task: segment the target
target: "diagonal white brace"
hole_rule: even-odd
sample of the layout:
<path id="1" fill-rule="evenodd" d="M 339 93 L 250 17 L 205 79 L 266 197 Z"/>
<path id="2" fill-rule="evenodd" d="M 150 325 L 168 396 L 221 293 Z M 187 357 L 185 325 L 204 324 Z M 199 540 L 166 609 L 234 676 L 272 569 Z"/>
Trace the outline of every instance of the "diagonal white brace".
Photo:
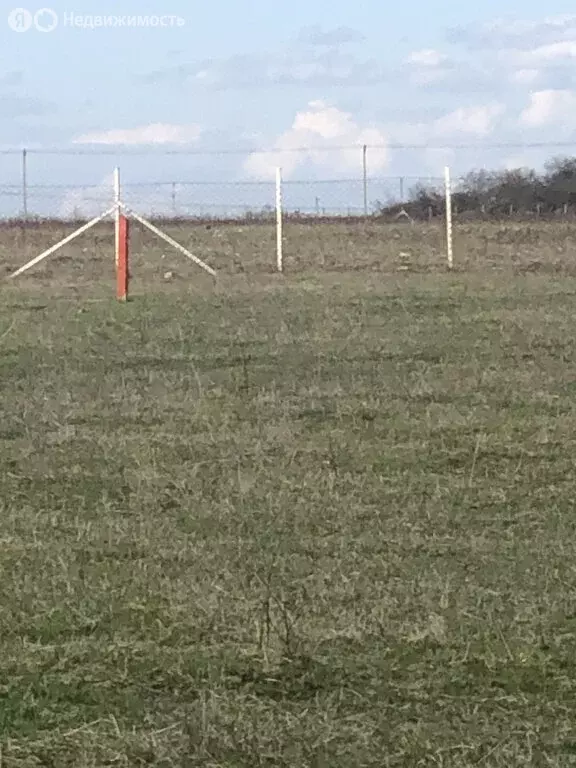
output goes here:
<path id="1" fill-rule="evenodd" d="M 104 213 L 93 219 L 85 224 L 65 238 L 34 258 L 26 264 L 13 273 L 7 276 L 7 279 L 12 279 L 18 276 L 34 266 L 61 248 L 81 235 L 95 225 L 116 211 L 118 205 L 114 205 Z"/>
<path id="2" fill-rule="evenodd" d="M 207 272 L 215 278 L 217 273 L 203 261 L 189 251 L 183 246 L 142 217 L 127 207 L 122 203 L 118 204 L 125 212 L 127 216 L 133 218 L 152 232 L 172 246 Z"/>

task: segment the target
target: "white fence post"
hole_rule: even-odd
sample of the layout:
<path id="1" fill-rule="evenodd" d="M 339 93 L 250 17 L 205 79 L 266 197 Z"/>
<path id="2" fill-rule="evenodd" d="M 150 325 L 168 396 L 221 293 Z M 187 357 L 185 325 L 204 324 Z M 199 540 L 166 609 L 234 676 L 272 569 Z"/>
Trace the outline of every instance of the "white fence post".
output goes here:
<path id="1" fill-rule="evenodd" d="M 276 172 L 276 223 L 277 245 L 277 269 L 281 274 L 283 271 L 283 209 L 282 186 L 282 169 L 277 167 Z"/>
<path id="2" fill-rule="evenodd" d="M 22 153 L 22 216 L 26 222 L 28 218 L 28 193 L 27 170 L 27 150 L 23 148 Z"/>
<path id="3" fill-rule="evenodd" d="M 448 268 L 453 269 L 453 234 L 452 211 L 452 198 L 451 179 L 450 168 L 445 166 L 445 193 L 446 215 L 447 254 Z"/>
<path id="4" fill-rule="evenodd" d="M 118 267 L 118 263 L 120 248 L 120 231 L 121 203 L 120 169 L 117 166 L 114 170 L 114 202 L 116 207 L 115 216 L 115 253 L 116 267 Z"/>
<path id="5" fill-rule="evenodd" d="M 363 205 L 364 215 L 366 219 L 368 216 L 368 167 L 367 152 L 368 148 L 367 145 L 363 145 Z"/>

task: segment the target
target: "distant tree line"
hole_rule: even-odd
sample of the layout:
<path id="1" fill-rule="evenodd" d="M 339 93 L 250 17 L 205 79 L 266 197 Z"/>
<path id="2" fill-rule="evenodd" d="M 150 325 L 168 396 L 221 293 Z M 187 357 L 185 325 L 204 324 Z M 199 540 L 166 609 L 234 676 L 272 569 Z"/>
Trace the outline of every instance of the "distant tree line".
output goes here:
<path id="1" fill-rule="evenodd" d="M 516 216 L 554 216 L 576 214 L 576 157 L 559 157 L 549 161 L 541 173 L 528 169 L 519 169 L 499 171 L 480 170 L 471 172 L 454 183 L 453 198 L 453 209 L 456 214 L 464 214 L 472 218 L 480 217 L 493 218 Z M 378 214 L 388 216 L 407 216 L 414 219 L 432 218 L 443 214 L 445 210 L 445 197 L 443 188 L 419 185 L 409 191 L 406 200 L 399 203 L 378 206 Z"/>

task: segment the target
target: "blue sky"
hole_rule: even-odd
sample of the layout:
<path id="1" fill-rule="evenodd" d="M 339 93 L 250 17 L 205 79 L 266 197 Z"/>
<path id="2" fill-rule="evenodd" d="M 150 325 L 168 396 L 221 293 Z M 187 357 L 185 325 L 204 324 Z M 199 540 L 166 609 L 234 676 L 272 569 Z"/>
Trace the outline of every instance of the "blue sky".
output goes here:
<path id="1" fill-rule="evenodd" d="M 346 178 L 359 173 L 361 154 L 329 147 L 377 145 L 369 155 L 372 176 L 437 176 L 447 161 L 459 172 L 478 166 L 538 164 L 556 150 L 489 149 L 498 142 L 569 142 L 576 138 L 570 122 L 576 106 L 576 20 L 573 3 L 556 1 L 552 17 L 534 0 L 471 4 L 451 2 L 384 3 L 380 0 L 271 3 L 267 0 L 219 0 L 197 3 L 182 0 L 101 2 L 47 0 L 59 19 L 57 27 L 49 33 L 12 31 L 6 20 L 16 4 L 7 4 L 0 28 L 0 147 L 69 148 L 117 152 L 116 157 L 30 157 L 30 175 L 38 183 L 101 184 L 115 162 L 121 162 L 130 181 L 271 179 L 275 164 L 283 166 L 287 179 Z M 182 26 L 83 28 L 64 24 L 69 16 L 81 17 L 177 16 L 184 20 Z M 128 152 L 148 149 L 193 149 L 198 152 L 262 147 L 276 150 L 265 155 L 126 158 Z M 388 147 L 400 143 L 451 147 L 468 143 L 487 147 L 476 150 L 401 150 Z M 19 157 L 2 157 L 5 183 L 18 183 Z M 299 146 L 319 147 L 321 151 L 299 154 L 292 151 Z M 41 5 L 25 5 L 33 14 Z"/>

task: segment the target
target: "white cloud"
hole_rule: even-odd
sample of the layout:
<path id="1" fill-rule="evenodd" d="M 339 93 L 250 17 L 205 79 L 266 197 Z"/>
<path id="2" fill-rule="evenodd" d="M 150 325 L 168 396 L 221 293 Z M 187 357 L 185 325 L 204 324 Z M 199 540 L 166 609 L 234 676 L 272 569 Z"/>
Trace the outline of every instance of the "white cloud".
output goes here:
<path id="1" fill-rule="evenodd" d="M 450 34 L 451 41 L 467 43 L 475 48 L 483 48 L 492 50 L 506 48 L 531 50 L 535 47 L 542 46 L 559 41 L 576 39 L 576 14 L 566 14 L 547 17 L 538 20 L 506 19 L 497 19 L 482 25 L 472 24 L 452 30 Z"/>
<path id="2" fill-rule="evenodd" d="M 576 41 L 563 41 L 551 43 L 550 45 L 541 46 L 533 50 L 530 54 L 532 58 L 538 61 L 549 62 L 564 59 L 572 59 L 576 57 Z"/>
<path id="3" fill-rule="evenodd" d="M 352 28 L 343 26 L 332 29 L 325 30 L 317 25 L 302 28 L 298 36 L 298 42 L 314 46 L 338 46 L 351 43 L 362 43 L 365 39 L 364 34 Z"/>
<path id="4" fill-rule="evenodd" d="M 520 122 L 525 125 L 533 127 L 556 125 L 563 125 L 571 123 L 576 106 L 576 92 L 569 90 L 556 90 L 550 89 L 535 92 L 531 94 L 529 106 L 520 114 Z"/>
<path id="5" fill-rule="evenodd" d="M 253 153 L 247 160 L 244 167 L 249 174 L 256 177 L 270 177 L 276 167 L 282 167 L 286 177 L 291 176 L 301 165 L 310 165 L 327 168 L 334 173 L 358 171 L 361 160 L 361 155 L 358 148 L 365 144 L 379 147 L 372 149 L 370 166 L 372 171 L 380 171 L 388 165 L 387 137 L 381 130 L 373 126 L 362 127 L 353 119 L 352 115 L 322 101 L 312 101 L 306 110 L 297 113 L 291 127 L 277 138 L 270 153 Z M 294 151 L 303 147 L 310 148 L 305 152 Z"/>
<path id="6" fill-rule="evenodd" d="M 364 58 L 361 54 L 343 50 L 341 45 L 305 44 L 262 53 L 235 54 L 225 58 L 193 61 L 150 72 L 138 78 L 141 83 L 156 85 L 164 81 L 173 81 L 201 85 L 212 88 L 225 89 L 307 85 L 322 88 L 329 86 L 361 86 L 388 81 L 390 73 L 382 63 L 374 59 Z M 341 30 L 336 30 L 344 41 L 345 35 Z"/>
<path id="7" fill-rule="evenodd" d="M 423 163 L 422 170 L 426 169 L 432 175 L 427 182 L 426 177 L 423 173 L 423 181 L 430 184 L 434 184 L 442 180 L 443 170 L 446 166 L 454 166 L 456 155 L 455 151 L 448 148 L 427 149 L 423 154 Z"/>
<path id="8" fill-rule="evenodd" d="M 343 173 L 359 173 L 361 169 L 361 145 L 366 144 L 369 148 L 369 166 L 372 174 L 378 174 L 390 169 L 392 163 L 400 160 L 403 155 L 389 151 L 390 143 L 422 145 L 422 169 L 430 169 L 437 175 L 442 166 L 453 162 L 454 156 L 449 147 L 463 138 L 485 139 L 496 131 L 506 111 L 505 106 L 497 102 L 461 107 L 426 122 L 401 122 L 363 126 L 352 115 L 322 101 L 315 101 L 308 104 L 307 108 L 297 113 L 290 128 L 276 139 L 269 152 L 253 153 L 244 164 L 244 170 L 253 177 L 272 179 L 276 167 L 282 167 L 285 176 L 290 179 L 302 166 L 308 174 L 314 167 L 329 175 Z M 444 150 L 425 148 L 445 142 L 448 148 Z M 304 147 L 307 151 L 297 151 Z"/>
<path id="9" fill-rule="evenodd" d="M 450 74 L 449 70 L 438 68 L 431 68 L 425 68 L 412 72 L 410 76 L 410 82 L 414 85 L 421 86 L 432 85 L 436 83 L 440 83 L 448 78 Z"/>
<path id="10" fill-rule="evenodd" d="M 525 68 L 530 68 L 555 66 L 572 62 L 576 55 L 576 40 L 574 41 L 561 41 L 531 48 L 532 49 L 503 49 L 499 54 L 499 58 L 502 62 Z"/>
<path id="11" fill-rule="evenodd" d="M 519 154 L 510 156 L 504 159 L 503 165 L 506 170 L 514 170 L 527 168 L 534 167 L 533 158 L 523 155 Z"/>
<path id="12" fill-rule="evenodd" d="M 202 133 L 201 127 L 197 125 L 176 125 L 157 123 L 130 129 L 115 129 L 102 132 L 88 133 L 75 138 L 72 143 L 79 144 L 133 145 L 172 144 L 185 144 L 195 142 L 199 139 Z"/>
<path id="13" fill-rule="evenodd" d="M 415 51 L 410 54 L 405 61 L 405 63 L 424 67 L 439 67 L 447 58 L 445 55 L 434 49 L 423 49 L 421 50 Z"/>
<path id="14" fill-rule="evenodd" d="M 90 187 L 77 187 L 64 194 L 59 206 L 58 212 L 58 216 L 65 218 L 87 217 L 91 218 L 102 214 L 107 208 L 111 207 L 114 201 L 114 182 L 113 175 L 109 174 L 102 180 L 100 184 Z"/>
<path id="15" fill-rule="evenodd" d="M 457 134 L 467 134 L 482 137 L 488 136 L 495 130 L 498 120 L 505 112 L 504 106 L 497 103 L 492 103 L 481 106 L 460 107 L 433 122 L 433 134 L 440 136 L 449 136 Z"/>
<path id="16" fill-rule="evenodd" d="M 500 71 L 496 77 L 494 62 L 494 56 L 458 58 L 433 48 L 414 50 L 404 60 L 398 74 L 399 78 L 408 78 L 408 85 L 449 94 L 481 92 L 494 93 L 496 83 L 501 82 L 502 78 Z"/>
<path id="17" fill-rule="evenodd" d="M 486 24 L 473 24 L 452 31 L 449 38 L 452 43 L 467 48 L 467 55 L 457 64 L 453 62 L 454 72 L 465 73 L 469 62 L 473 68 L 484 70 L 494 89 L 500 89 L 509 84 L 525 87 L 554 88 L 570 87 L 574 80 L 574 65 L 576 61 L 576 13 L 532 20 L 514 19 L 498 19 Z"/>
<path id="18" fill-rule="evenodd" d="M 418 86 L 435 84 L 442 81 L 449 77 L 452 71 L 452 66 L 447 56 L 434 49 L 423 49 L 412 52 L 404 61 L 404 65 L 408 70 L 408 74 L 411 83 Z"/>
<path id="19" fill-rule="evenodd" d="M 523 69 L 516 70 L 510 74 L 510 82 L 517 85 L 530 85 L 536 82 L 540 77 L 540 73 L 538 69 L 530 68 L 525 68 Z"/>
<path id="20" fill-rule="evenodd" d="M 57 205 L 58 216 L 64 218 L 92 218 L 102 214 L 114 205 L 114 174 L 106 174 L 99 183 L 89 186 L 76 186 L 63 193 Z M 158 184 L 152 184 L 133 187 L 127 186 L 122 189 L 122 201 L 135 210 L 139 210 L 144 215 L 166 214 L 170 215 L 173 211 L 171 195 L 166 193 L 166 187 Z M 177 184 L 174 189 L 178 194 L 182 193 L 184 188 Z"/>

